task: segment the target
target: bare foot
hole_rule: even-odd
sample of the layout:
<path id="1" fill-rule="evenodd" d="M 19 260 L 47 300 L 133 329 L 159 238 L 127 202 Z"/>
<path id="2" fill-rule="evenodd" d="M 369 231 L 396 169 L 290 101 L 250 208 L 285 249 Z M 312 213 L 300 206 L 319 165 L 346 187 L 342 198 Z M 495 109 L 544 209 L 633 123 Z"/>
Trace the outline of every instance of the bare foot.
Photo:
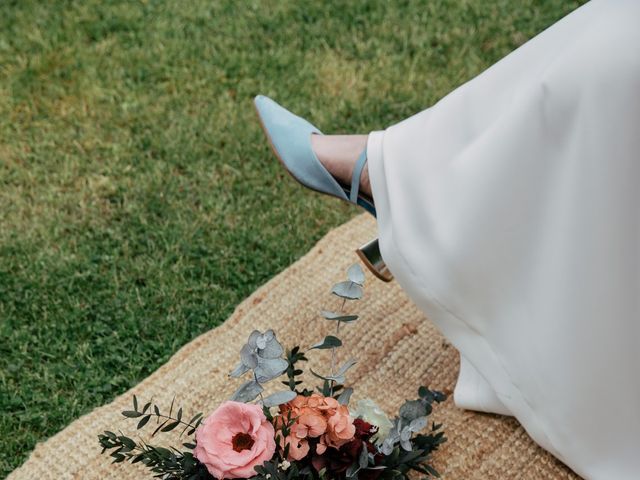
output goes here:
<path id="1" fill-rule="evenodd" d="M 360 154 L 367 144 L 368 135 L 325 135 L 311 134 L 311 145 L 316 155 L 325 168 L 344 186 L 350 186 L 353 172 L 355 164 Z M 368 171 L 368 165 L 365 163 L 360 179 L 360 191 L 365 195 L 372 197 Z"/>

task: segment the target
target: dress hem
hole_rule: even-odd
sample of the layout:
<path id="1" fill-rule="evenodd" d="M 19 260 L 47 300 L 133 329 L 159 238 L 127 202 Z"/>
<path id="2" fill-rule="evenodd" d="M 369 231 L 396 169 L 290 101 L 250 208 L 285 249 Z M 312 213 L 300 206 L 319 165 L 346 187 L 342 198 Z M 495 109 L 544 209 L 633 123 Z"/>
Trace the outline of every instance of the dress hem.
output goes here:
<path id="1" fill-rule="evenodd" d="M 501 363 L 497 355 L 486 339 L 467 322 L 453 312 L 424 284 L 424 280 L 414 272 L 409 262 L 405 259 L 397 245 L 397 240 L 394 236 L 390 216 L 390 205 L 385 183 L 383 142 L 386 130 L 370 131 L 367 147 L 367 153 L 369 160 L 369 173 L 373 198 L 376 205 L 380 248 L 382 256 L 396 279 L 412 300 L 422 299 L 426 301 L 418 305 L 438 327 L 443 334 L 489 383 L 502 403 L 519 421 L 532 438 L 540 445 L 566 464 L 567 463 L 546 432 L 549 431 L 513 381 Z M 437 275 L 437 268 L 430 269 L 431 275 Z"/>

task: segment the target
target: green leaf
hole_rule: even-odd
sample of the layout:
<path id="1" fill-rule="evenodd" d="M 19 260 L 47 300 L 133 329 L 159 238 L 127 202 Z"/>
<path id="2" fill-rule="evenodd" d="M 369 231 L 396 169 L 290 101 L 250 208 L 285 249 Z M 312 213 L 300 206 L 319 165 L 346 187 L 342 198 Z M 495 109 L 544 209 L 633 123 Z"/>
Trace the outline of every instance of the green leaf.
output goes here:
<path id="1" fill-rule="evenodd" d="M 203 413 L 198 413 L 187 423 L 192 424 L 203 416 Z"/>
<path id="2" fill-rule="evenodd" d="M 156 429 L 154 431 L 151 436 L 153 437 L 154 436 L 168 423 L 168 420 L 163 421 L 165 422 L 160 423 Z"/>
<path id="3" fill-rule="evenodd" d="M 119 436 L 118 439 L 123 445 L 130 449 L 135 449 L 136 445 L 134 441 L 128 437 L 124 436 Z"/>
<path id="4" fill-rule="evenodd" d="M 342 346 L 342 343 L 340 339 L 334 336 L 329 335 L 324 338 L 324 340 L 313 345 L 309 348 L 310 350 L 315 349 L 328 349 Z"/>
<path id="5" fill-rule="evenodd" d="M 440 478 L 440 476 L 439 472 L 432 467 L 426 464 L 422 466 L 433 476 L 437 478 Z"/>
<path id="6" fill-rule="evenodd" d="M 180 423 L 179 421 L 175 421 L 170 423 L 161 429 L 161 432 L 167 432 L 171 431 L 177 427 Z"/>
<path id="7" fill-rule="evenodd" d="M 123 410 L 122 415 L 128 418 L 136 418 L 142 416 L 142 413 L 141 413 L 137 411 L 127 410 L 129 411 L 124 411 Z"/>
<path id="8" fill-rule="evenodd" d="M 138 401 L 136 396 L 134 393 L 133 398 L 133 409 L 136 411 L 138 411 Z"/>
<path id="9" fill-rule="evenodd" d="M 147 424 L 151 417 L 151 414 L 149 414 L 145 416 L 138 422 L 137 429 L 141 429 L 142 428 Z"/>
<path id="10" fill-rule="evenodd" d="M 110 455 L 115 458 L 114 459 L 113 463 L 120 463 L 124 461 L 125 460 L 125 456 L 119 453 L 115 452 Z"/>

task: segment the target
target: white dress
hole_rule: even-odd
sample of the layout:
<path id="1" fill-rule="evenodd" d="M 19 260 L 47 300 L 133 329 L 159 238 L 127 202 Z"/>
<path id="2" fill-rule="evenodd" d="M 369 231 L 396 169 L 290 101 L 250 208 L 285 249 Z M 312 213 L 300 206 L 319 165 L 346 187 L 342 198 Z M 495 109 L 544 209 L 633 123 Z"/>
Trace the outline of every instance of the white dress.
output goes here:
<path id="1" fill-rule="evenodd" d="M 400 285 L 461 352 L 462 367 L 453 399 L 463 408 L 515 415 L 535 441 L 587 479 L 626 480 L 640 477 L 640 0 L 595 0 L 581 7 L 431 107 L 384 130 L 370 132 L 367 148 L 371 185 L 377 212 L 381 253 Z"/>

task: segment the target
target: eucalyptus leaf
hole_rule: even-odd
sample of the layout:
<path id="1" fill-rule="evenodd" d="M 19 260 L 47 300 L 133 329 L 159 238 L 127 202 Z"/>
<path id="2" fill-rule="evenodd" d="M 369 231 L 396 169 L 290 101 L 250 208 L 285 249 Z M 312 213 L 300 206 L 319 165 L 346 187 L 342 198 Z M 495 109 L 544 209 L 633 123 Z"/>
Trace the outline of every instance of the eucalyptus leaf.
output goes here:
<path id="1" fill-rule="evenodd" d="M 250 370 L 250 368 L 242 362 L 240 362 L 233 371 L 229 373 L 229 376 L 236 378 L 242 376 L 242 375 Z"/>
<path id="2" fill-rule="evenodd" d="M 354 282 L 349 280 L 347 281 L 339 282 L 333 286 L 331 293 L 332 293 L 342 298 L 349 299 L 353 300 L 362 298 L 363 290 L 361 286 Z"/>
<path id="3" fill-rule="evenodd" d="M 361 469 L 363 469 L 367 467 L 369 462 L 369 454 L 367 446 L 368 445 L 364 442 L 363 441 L 361 452 L 360 452 L 358 464 Z"/>
<path id="4" fill-rule="evenodd" d="M 310 347 L 309 350 L 316 349 L 328 349 L 342 346 L 342 341 L 338 338 L 331 335 L 327 335 L 322 341 L 315 344 Z"/>
<path id="5" fill-rule="evenodd" d="M 273 339 L 275 335 L 273 331 L 274 330 L 267 330 L 256 338 L 256 345 L 257 349 L 264 349 L 269 342 Z"/>
<path id="6" fill-rule="evenodd" d="M 264 383 L 280 376 L 286 371 L 289 365 L 287 361 L 281 358 L 275 358 L 271 359 L 259 359 L 258 365 L 254 370 L 256 378 L 259 383 Z"/>
<path id="7" fill-rule="evenodd" d="M 235 392 L 231 398 L 231 400 L 241 402 L 249 402 L 254 400 L 264 389 L 259 383 L 254 380 L 251 380 L 246 382 Z"/>
<path id="8" fill-rule="evenodd" d="M 310 369 L 310 373 L 316 377 L 323 380 L 327 381 L 330 380 L 326 377 L 322 375 L 317 373 L 312 369 Z"/>
<path id="9" fill-rule="evenodd" d="M 276 358 L 280 357 L 284 353 L 284 349 L 280 343 L 273 336 L 273 339 L 265 343 L 264 347 L 258 349 L 258 355 L 263 358 Z"/>
<path id="10" fill-rule="evenodd" d="M 394 443 L 390 438 L 389 440 L 388 438 L 384 440 L 382 444 L 379 448 L 380 452 L 384 454 L 386 456 L 388 456 L 393 452 L 394 448 Z"/>
<path id="11" fill-rule="evenodd" d="M 404 450 L 408 451 L 412 451 L 412 445 L 409 439 L 406 440 L 402 439 L 401 438 L 400 445 Z"/>
<path id="12" fill-rule="evenodd" d="M 425 405 L 422 401 L 418 400 L 411 401 L 407 401 L 400 407 L 399 414 L 401 418 L 409 422 L 417 418 L 427 415 L 427 410 Z"/>
<path id="13" fill-rule="evenodd" d="M 313 371 L 313 369 L 310 369 L 310 372 L 315 376 L 320 379 L 327 381 L 332 381 L 338 384 L 342 384 L 346 381 L 344 376 L 333 375 L 335 376 L 328 375 L 330 376 L 324 376 Z"/>
<path id="14" fill-rule="evenodd" d="M 250 335 L 246 343 L 242 348 L 240 353 L 242 364 L 250 369 L 255 369 L 260 361 L 260 359 L 275 359 L 281 357 L 284 352 L 282 345 L 277 340 L 274 330 L 267 330 L 264 334 L 255 329 Z"/>
<path id="15" fill-rule="evenodd" d="M 362 286 L 364 284 L 365 278 L 364 273 L 360 265 L 356 263 L 349 267 L 347 274 L 349 280 Z"/>
<path id="16" fill-rule="evenodd" d="M 282 345 L 277 341 L 275 332 L 271 329 L 260 335 L 256 338 L 256 342 L 257 353 L 259 357 L 268 359 L 280 357 L 284 352 Z"/>
<path id="17" fill-rule="evenodd" d="M 337 373 L 337 375 L 343 375 L 352 367 L 357 363 L 357 361 L 354 357 L 343 364 L 340 368 Z"/>
<path id="18" fill-rule="evenodd" d="M 356 480 L 357 478 L 357 474 L 360 469 L 358 463 L 354 463 L 350 465 L 349 466 L 345 472 L 345 476 L 347 480 Z"/>
<path id="19" fill-rule="evenodd" d="M 344 375 L 331 375 L 327 377 L 327 379 L 336 383 L 336 384 L 340 384 L 340 385 L 345 383 L 346 379 Z"/>
<path id="20" fill-rule="evenodd" d="M 241 360 L 242 364 L 246 366 L 248 369 L 252 369 L 256 367 L 258 363 L 258 357 L 254 347 L 247 343 L 242 348 L 240 352 Z"/>
<path id="21" fill-rule="evenodd" d="M 434 397 L 434 400 L 439 403 L 443 402 L 447 399 L 447 395 L 445 393 L 438 391 L 431 391 Z"/>
<path id="22" fill-rule="evenodd" d="M 410 423 L 408 427 L 411 431 L 416 433 L 421 431 L 422 430 L 427 426 L 428 422 L 428 419 L 425 415 L 424 417 L 420 417 L 415 419 Z"/>
<path id="23" fill-rule="evenodd" d="M 289 402 L 297 397 L 297 393 L 293 391 L 289 390 L 282 391 L 276 392 L 264 398 L 263 403 L 264 407 L 271 407 L 280 405 Z"/>
<path id="24" fill-rule="evenodd" d="M 352 322 L 358 319 L 358 315 L 352 314 L 354 315 L 346 315 L 342 313 L 338 313 L 329 311 L 322 311 L 321 314 L 325 319 L 329 320 L 345 322 L 345 323 Z"/>
<path id="25" fill-rule="evenodd" d="M 345 388 L 338 398 L 337 401 L 342 405 L 348 405 L 350 400 L 350 398 L 353 392 L 353 388 L 347 387 L 349 388 Z"/>
<path id="26" fill-rule="evenodd" d="M 259 331 L 257 330 L 253 330 L 255 331 L 252 331 L 247 341 L 247 345 L 253 350 L 257 349 L 257 342 L 258 338 L 263 334 Z"/>
<path id="27" fill-rule="evenodd" d="M 315 376 L 322 379 L 342 385 L 346 380 L 344 374 L 352 367 L 357 363 L 357 359 L 353 358 L 352 359 L 344 363 L 338 370 L 335 375 L 331 375 L 323 376 L 315 372 L 311 369 L 308 370 Z"/>

